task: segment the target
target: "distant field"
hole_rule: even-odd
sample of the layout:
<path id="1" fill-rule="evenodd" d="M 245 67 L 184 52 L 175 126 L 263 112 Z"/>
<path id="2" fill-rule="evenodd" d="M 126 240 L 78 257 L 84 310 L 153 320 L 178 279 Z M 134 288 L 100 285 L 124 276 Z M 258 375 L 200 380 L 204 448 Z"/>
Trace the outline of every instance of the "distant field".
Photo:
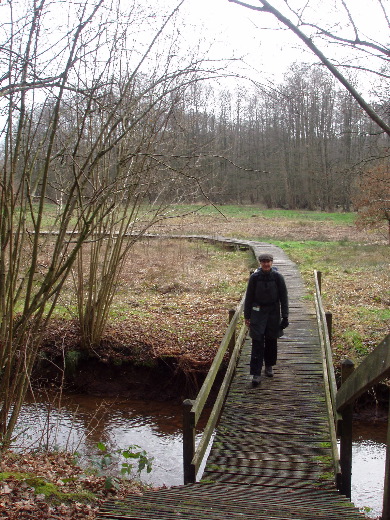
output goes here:
<path id="1" fill-rule="evenodd" d="M 332 213 L 317 211 L 296 210 L 276 209 L 262 209 L 255 206 L 225 205 L 206 205 L 196 204 L 186 205 L 171 205 L 166 211 L 167 216 L 180 215 L 190 213 L 194 213 L 204 216 L 211 216 L 222 215 L 228 218 L 250 219 L 256 217 L 261 217 L 269 219 L 289 219 L 298 220 L 300 219 L 312 221 L 330 221 L 335 223 L 352 224 L 356 217 L 356 213 L 352 212 L 347 213 L 343 212 L 330 212 Z M 54 204 L 46 203 L 44 213 L 47 225 L 54 224 L 59 213 L 59 207 Z M 145 212 L 151 209 L 148 205 L 143 208 Z"/>
<path id="2" fill-rule="evenodd" d="M 213 216 L 222 214 L 228 218 L 236 218 L 247 219 L 257 217 L 262 217 L 268 219 L 284 219 L 318 221 L 327 221 L 344 224 L 353 224 L 357 214 L 352 212 L 348 213 L 338 212 L 330 213 L 315 211 L 296 210 L 274 209 L 259 209 L 254 206 L 222 205 L 211 206 L 189 205 L 183 205 L 181 206 L 173 206 L 177 213 L 184 213 L 192 211 L 196 211 L 201 215 Z"/>
<path id="3" fill-rule="evenodd" d="M 232 237 L 264 240 L 295 241 L 314 241 L 355 242 L 367 244 L 387 244 L 387 229 L 358 230 L 355 224 L 356 213 L 329 212 L 289 210 L 277 209 L 264 209 L 252 206 L 225 205 L 216 207 L 195 205 L 183 205 L 170 208 L 170 218 L 159 222 L 150 229 L 158 233 L 184 233 L 228 236 Z"/>
<path id="4" fill-rule="evenodd" d="M 220 235 L 276 243 L 298 264 L 310 292 L 313 284 L 313 269 L 323 271 L 323 296 L 326 309 L 334 313 L 334 339 L 333 346 L 336 365 L 346 356 L 359 361 L 379 342 L 390 329 L 390 310 L 389 247 L 386 241 L 386 229 L 358 231 L 354 224 L 355 213 L 332 213 L 286 210 L 265 210 L 250 206 L 218 206 L 219 212 L 211 206 L 183 205 L 170 208 L 170 218 L 162 221 L 151 228 L 151 232 L 162 234 L 193 234 Z M 227 302 L 240 298 L 244 288 L 243 281 L 246 277 L 248 268 L 236 257 L 206 248 L 208 253 L 200 252 L 201 246 L 197 245 L 192 258 L 186 247 L 174 241 L 169 247 L 159 248 L 157 257 L 150 253 L 145 245 L 135 248 L 130 256 L 142 269 L 125 282 L 120 282 L 111 312 L 112 325 L 140 314 L 145 319 L 153 321 L 152 315 L 163 311 L 160 304 L 156 303 L 152 312 L 147 304 L 134 306 L 134 302 L 145 302 L 156 298 L 159 303 L 168 297 L 176 299 L 174 318 L 167 313 L 163 320 L 171 321 L 173 327 L 185 328 L 193 322 L 189 317 L 185 318 L 187 325 L 173 324 L 178 316 L 178 302 L 185 308 L 189 305 L 185 300 L 184 294 L 199 301 L 198 296 L 191 295 L 192 285 L 198 290 L 203 277 L 210 295 L 204 301 L 218 308 L 218 300 L 225 307 L 221 315 L 217 310 L 219 326 L 223 325 Z M 70 282 L 59 302 L 55 316 L 76 314 Z M 46 214 L 46 224 L 49 228 L 54 223 L 55 207 L 48 204 Z M 149 269 L 153 275 L 150 280 L 150 287 L 143 286 L 142 280 L 150 278 Z M 180 342 L 176 337 L 173 342 L 180 351 Z M 196 280 L 192 279 L 195 263 L 197 275 Z M 152 240 L 148 247 L 156 250 Z M 174 272 L 171 268 L 171 264 L 179 268 Z M 140 294 L 141 287 L 146 291 L 145 295 Z M 190 278 L 184 283 L 184 274 Z M 151 324 L 148 332 L 153 336 Z M 164 256 L 169 250 L 170 258 Z M 161 274 L 166 281 L 161 283 Z M 223 299 L 220 291 L 225 291 Z M 225 278 L 227 270 L 230 277 Z M 206 264 L 200 265 L 206 258 Z"/>

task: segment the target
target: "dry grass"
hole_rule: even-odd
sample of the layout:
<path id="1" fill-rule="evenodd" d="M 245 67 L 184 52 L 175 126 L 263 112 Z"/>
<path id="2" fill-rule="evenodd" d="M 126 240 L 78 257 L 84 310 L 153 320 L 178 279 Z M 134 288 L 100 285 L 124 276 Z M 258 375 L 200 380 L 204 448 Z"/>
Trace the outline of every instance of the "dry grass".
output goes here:
<path id="1" fill-rule="evenodd" d="M 207 370 L 226 328 L 228 310 L 236 305 L 244 292 L 249 270 L 254 262 L 249 254 L 222 250 L 198 241 L 149 239 L 135 244 L 118 285 L 110 316 L 110 323 L 98 353 L 103 360 L 127 360 L 143 364 L 153 364 L 153 360 L 164 358 L 175 358 L 182 370 Z M 321 270 L 324 275 L 324 300 L 326 308 L 334 314 L 334 353 L 336 366 L 343 357 L 350 357 L 358 363 L 389 331 L 389 289 L 388 246 L 383 245 L 383 237 L 379 231 L 358 233 L 354 225 L 327 222 L 290 220 L 286 218 L 268 219 L 257 217 L 225 220 L 221 215 L 215 218 L 190 215 L 182 220 L 174 219 L 154 230 L 167 233 L 220 235 L 265 240 L 286 240 L 278 243 L 300 267 L 309 289 L 313 279 L 313 269 Z M 48 344 L 58 346 L 58 339 L 69 349 L 77 348 L 78 338 L 74 323 L 67 321 L 58 335 L 58 321 L 48 333 Z M 68 321 L 74 311 L 71 284 L 61 300 L 67 305 L 58 309 L 58 316 L 64 311 Z M 363 245 L 372 241 L 375 245 Z M 323 242 L 309 242 L 316 239 Z"/>
<path id="2" fill-rule="evenodd" d="M 131 361 L 138 364 L 151 365 L 158 359 L 174 358 L 182 371 L 205 370 L 212 361 L 226 328 L 229 309 L 235 307 L 242 297 L 253 261 L 251 254 L 227 250 L 197 241 L 192 242 L 181 240 L 153 240 L 136 243 L 133 248 L 120 278 L 111 311 L 109 325 L 100 346 L 95 353 L 105 362 L 115 362 Z M 44 348 L 60 354 L 61 349 L 73 350 L 78 348 L 79 339 L 73 314 L 74 304 L 71 300 L 72 289 L 70 284 L 62 299 L 67 305 L 57 309 L 57 315 L 47 333 Z"/>
<path id="3" fill-rule="evenodd" d="M 253 217 L 245 218 L 240 217 L 226 218 L 217 212 L 215 216 L 199 215 L 189 215 L 185 217 L 168 220 L 155 226 L 151 231 L 162 234 L 191 234 L 234 237 L 253 240 L 258 238 L 280 240 L 291 240 L 346 241 L 375 244 L 386 244 L 388 235 L 386 225 L 379 229 L 359 230 L 353 223 L 347 224 L 313 220 L 307 219 L 292 219 L 287 217 L 267 218 L 254 214 Z"/>

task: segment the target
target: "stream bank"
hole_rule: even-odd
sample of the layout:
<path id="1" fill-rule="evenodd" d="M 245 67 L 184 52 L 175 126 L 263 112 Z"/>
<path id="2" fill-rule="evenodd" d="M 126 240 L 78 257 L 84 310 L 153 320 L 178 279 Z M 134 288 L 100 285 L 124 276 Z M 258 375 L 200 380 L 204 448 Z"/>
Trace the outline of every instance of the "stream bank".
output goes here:
<path id="1" fill-rule="evenodd" d="M 167 401 L 180 405 L 184 400 L 195 398 L 207 374 L 210 364 L 203 363 L 198 368 L 195 364 L 185 363 L 178 357 L 151 358 L 142 362 L 112 360 L 99 358 L 95 355 L 88 355 L 81 351 L 71 351 L 69 356 L 49 358 L 46 354 L 36 366 L 32 377 L 34 387 L 44 389 L 63 388 L 66 392 L 93 396 L 138 400 Z M 362 395 L 355 403 L 355 419 L 365 421 L 369 420 L 386 419 L 387 415 L 390 392 L 389 386 L 385 384 L 378 384 Z M 224 374 L 226 363 L 217 378 L 214 386 L 217 390 Z M 212 393 L 211 403 L 214 397 Z"/>
<path id="2" fill-rule="evenodd" d="M 158 401 L 169 401 L 177 404 L 188 398 L 195 398 L 207 374 L 210 365 L 203 365 L 199 368 L 189 366 L 184 364 L 180 358 L 168 357 L 157 359 L 151 359 L 142 363 L 127 361 L 113 361 L 99 359 L 95 356 L 88 356 L 84 353 L 75 356 L 72 350 L 71 363 L 68 356 L 49 359 L 46 355 L 34 369 L 32 381 L 35 389 L 62 389 L 69 393 L 73 393 L 101 397 Z M 217 388 L 223 376 L 223 372 L 216 378 L 215 387 Z"/>

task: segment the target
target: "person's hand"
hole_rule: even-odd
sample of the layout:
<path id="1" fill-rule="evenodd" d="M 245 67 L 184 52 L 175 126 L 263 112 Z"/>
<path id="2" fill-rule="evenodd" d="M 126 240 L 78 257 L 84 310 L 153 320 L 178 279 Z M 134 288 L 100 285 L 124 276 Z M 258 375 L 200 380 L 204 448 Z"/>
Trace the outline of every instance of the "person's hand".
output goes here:
<path id="1" fill-rule="evenodd" d="M 249 329 L 250 325 L 250 319 L 245 319 L 245 324 Z"/>
<path id="2" fill-rule="evenodd" d="M 289 322 L 287 317 L 283 317 L 281 321 L 280 327 L 283 329 L 287 328 L 289 326 Z"/>

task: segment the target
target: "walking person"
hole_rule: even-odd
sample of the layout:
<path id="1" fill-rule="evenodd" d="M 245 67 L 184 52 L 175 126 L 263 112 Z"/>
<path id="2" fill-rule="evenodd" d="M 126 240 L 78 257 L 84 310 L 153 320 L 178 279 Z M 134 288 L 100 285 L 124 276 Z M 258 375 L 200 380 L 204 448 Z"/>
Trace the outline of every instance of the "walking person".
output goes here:
<path id="1" fill-rule="evenodd" d="M 245 298 L 244 313 L 245 322 L 249 329 L 250 336 L 252 340 L 252 346 L 250 366 L 250 375 L 252 375 L 252 386 L 258 386 L 260 382 L 263 361 L 265 365 L 265 375 L 273 378 L 273 368 L 277 360 L 277 340 L 281 334 L 281 330 L 289 326 L 288 317 L 289 312 L 288 305 L 288 293 L 284 278 L 273 266 L 273 256 L 267 253 L 259 255 L 260 268 L 253 273 L 249 279 Z"/>

